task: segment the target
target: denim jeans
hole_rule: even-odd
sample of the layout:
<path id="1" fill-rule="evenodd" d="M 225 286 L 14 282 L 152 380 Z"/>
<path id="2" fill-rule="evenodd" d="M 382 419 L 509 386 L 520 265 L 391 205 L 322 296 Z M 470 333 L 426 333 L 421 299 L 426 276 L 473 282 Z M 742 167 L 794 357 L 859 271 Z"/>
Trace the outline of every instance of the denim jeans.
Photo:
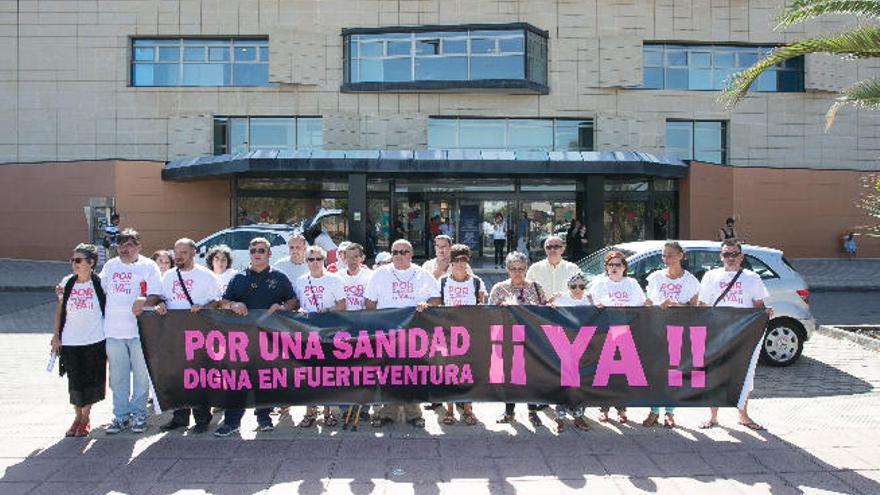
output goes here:
<path id="1" fill-rule="evenodd" d="M 668 414 L 674 414 L 674 407 L 665 407 L 665 413 Z M 651 407 L 651 412 L 658 415 L 660 414 L 660 407 Z"/>
<path id="2" fill-rule="evenodd" d="M 582 417 L 584 412 L 584 407 L 572 407 L 557 405 L 556 407 L 557 417 L 560 419 L 564 419 L 569 415 L 573 418 Z"/>
<path id="3" fill-rule="evenodd" d="M 107 356 L 109 364 L 109 382 L 113 397 L 113 413 L 115 418 L 121 420 L 127 420 L 130 416 L 142 418 L 146 417 L 146 409 L 149 386 L 150 381 L 141 344 L 140 338 L 123 339 L 107 338 L 106 343 Z"/>

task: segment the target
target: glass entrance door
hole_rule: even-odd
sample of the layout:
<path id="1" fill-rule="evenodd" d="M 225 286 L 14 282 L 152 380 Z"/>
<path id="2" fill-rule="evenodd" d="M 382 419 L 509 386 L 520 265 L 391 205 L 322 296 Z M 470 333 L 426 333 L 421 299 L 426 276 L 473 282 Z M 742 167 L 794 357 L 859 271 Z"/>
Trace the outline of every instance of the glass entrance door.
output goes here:
<path id="1" fill-rule="evenodd" d="M 482 212 L 482 253 L 485 263 L 491 262 L 495 265 L 503 264 L 504 258 L 509 251 L 515 250 L 514 225 L 510 217 L 514 211 L 515 202 L 504 200 L 485 200 L 481 202 Z M 502 241 L 495 242 L 497 237 L 503 237 Z"/>
<path id="2" fill-rule="evenodd" d="M 407 194 L 398 196 L 397 207 L 397 217 L 394 221 L 393 227 L 392 238 L 397 239 L 401 238 L 406 239 L 413 245 L 413 258 L 427 258 L 426 245 L 427 236 L 426 231 L 426 216 L 425 201 L 422 195 Z"/>

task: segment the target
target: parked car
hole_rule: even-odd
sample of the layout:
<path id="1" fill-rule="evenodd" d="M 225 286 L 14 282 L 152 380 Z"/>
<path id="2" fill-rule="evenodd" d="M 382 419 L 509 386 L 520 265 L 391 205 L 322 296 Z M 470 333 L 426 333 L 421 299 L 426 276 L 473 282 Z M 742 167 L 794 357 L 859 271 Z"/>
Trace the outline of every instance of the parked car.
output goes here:
<path id="1" fill-rule="evenodd" d="M 816 321 L 809 309 L 809 289 L 805 281 L 784 257 L 782 250 L 745 244 L 743 248 L 744 256 L 743 266 L 753 271 L 761 277 L 769 293 L 766 305 L 773 309 L 773 315 L 768 324 L 764 337 L 761 353 L 762 362 L 775 366 L 787 366 L 793 364 L 801 355 L 804 344 L 811 336 L 816 326 Z M 644 289 L 647 284 L 647 275 L 664 266 L 660 256 L 665 240 L 624 243 L 606 247 L 587 256 L 578 263 L 588 280 L 604 272 L 604 255 L 613 248 L 621 251 L 626 255 L 629 268 L 628 274 L 638 280 Z M 679 241 L 687 254 L 682 265 L 699 280 L 707 270 L 721 266 L 719 242 L 707 241 Z"/>
<path id="2" fill-rule="evenodd" d="M 309 244 L 314 243 L 316 238 L 321 234 L 321 220 L 329 216 L 340 215 L 344 212 L 339 209 L 322 209 L 310 218 L 302 220 L 293 224 L 252 224 L 228 228 L 210 235 L 196 243 L 198 260 L 202 265 L 206 264 L 206 256 L 209 249 L 215 245 L 226 244 L 232 250 L 233 262 L 233 269 L 242 270 L 249 266 L 249 244 L 252 239 L 258 237 L 264 237 L 269 240 L 272 251 L 270 262 L 272 264 L 288 255 L 287 242 L 290 236 L 296 232 L 302 233 Z"/>

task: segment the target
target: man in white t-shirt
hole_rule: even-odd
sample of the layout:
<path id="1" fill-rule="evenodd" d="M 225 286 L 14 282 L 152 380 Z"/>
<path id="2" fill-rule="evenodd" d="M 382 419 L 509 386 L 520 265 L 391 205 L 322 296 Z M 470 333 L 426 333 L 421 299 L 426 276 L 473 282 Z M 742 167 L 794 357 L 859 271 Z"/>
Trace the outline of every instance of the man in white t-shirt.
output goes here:
<path id="1" fill-rule="evenodd" d="M 174 243 L 174 260 L 176 267 L 168 271 L 162 279 L 162 297 L 154 296 L 140 298 L 135 304 L 134 310 L 137 315 L 145 306 L 155 306 L 156 314 L 163 315 L 169 310 L 189 310 L 194 313 L 204 309 L 216 307 L 222 296 L 219 279 L 208 269 L 195 263 L 196 245 L 192 239 L 182 238 Z M 188 427 L 191 412 L 196 422 L 193 433 L 207 433 L 212 417 L 210 406 L 198 406 L 191 409 L 187 408 L 175 410 L 171 420 L 159 428 L 163 431 L 170 431 L 183 427 Z"/>
<path id="2" fill-rule="evenodd" d="M 743 259 L 742 246 L 737 240 L 729 239 L 722 243 L 720 255 L 723 267 L 707 271 L 702 278 L 699 299 L 700 304 L 705 306 L 751 308 L 765 308 L 765 300 L 769 295 L 761 278 L 755 272 L 741 268 Z M 746 378 L 743 392 L 738 402 L 739 424 L 753 430 L 763 430 L 762 426 L 751 419 L 747 411 L 748 397 L 754 386 L 754 375 L 763 339 L 761 339 L 753 352 Z M 709 419 L 699 426 L 704 429 L 717 426 L 718 407 L 711 407 Z M 735 283 L 731 285 L 736 277 Z"/>
<path id="3" fill-rule="evenodd" d="M 452 268 L 450 260 L 450 252 L 452 244 L 452 238 L 446 235 L 437 235 L 434 239 L 434 245 L 435 257 L 426 261 L 422 266 L 423 269 L 431 274 L 438 281 L 443 276 L 452 274 Z"/>
<path id="4" fill-rule="evenodd" d="M 137 434 L 146 431 L 146 409 L 149 386 L 149 377 L 140 341 L 136 316 L 133 311 L 136 300 L 141 296 L 161 294 L 161 278 L 158 266 L 150 259 L 140 255 L 141 243 L 139 233 L 133 229 L 124 229 L 117 237 L 118 257 L 110 259 L 104 266 L 100 275 L 106 298 L 104 329 L 109 367 L 109 380 L 113 398 L 113 410 L 114 418 L 105 431 L 109 434 L 116 434 L 129 427 Z"/>
<path id="5" fill-rule="evenodd" d="M 439 286 L 430 274 L 421 268 L 412 264 L 413 247 L 408 240 L 399 239 L 392 244 L 392 263 L 376 270 L 367 286 L 365 294 L 366 309 L 377 309 L 415 307 L 419 310 L 423 310 L 428 306 L 436 306 L 440 304 Z M 406 421 L 414 427 L 423 428 L 425 423 L 418 403 L 386 404 L 380 408 L 372 422 L 373 427 L 380 427 L 394 421 L 402 408 Z"/>
<path id="6" fill-rule="evenodd" d="M 305 258 L 305 253 L 308 246 L 305 237 L 299 233 L 293 233 L 287 241 L 289 256 L 283 258 L 274 263 L 273 268 L 285 274 L 293 285 L 302 274 L 308 273 L 308 267 Z"/>
<path id="7" fill-rule="evenodd" d="M 547 258 L 531 265 L 526 275 L 526 279 L 537 282 L 545 292 L 549 299 L 558 294 L 568 292 L 567 282 L 570 277 L 580 271 L 577 265 L 562 258 L 565 251 L 565 244 L 559 236 L 551 235 L 544 241 L 544 248 Z"/>
<path id="8" fill-rule="evenodd" d="M 350 243 L 341 256 L 345 262 L 345 268 L 338 275 L 342 281 L 344 290 L 346 295 L 346 309 L 349 311 L 361 310 L 365 309 L 365 294 L 366 288 L 374 272 L 364 265 L 365 255 L 363 246 L 357 243 Z"/>

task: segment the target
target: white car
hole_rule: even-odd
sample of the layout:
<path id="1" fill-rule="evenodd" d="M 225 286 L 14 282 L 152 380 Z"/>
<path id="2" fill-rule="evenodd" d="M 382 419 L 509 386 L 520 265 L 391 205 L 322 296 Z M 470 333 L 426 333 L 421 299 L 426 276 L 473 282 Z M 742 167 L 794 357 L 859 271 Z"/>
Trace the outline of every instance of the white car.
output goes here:
<path id="1" fill-rule="evenodd" d="M 816 321 L 809 310 L 809 289 L 805 281 L 784 257 L 782 251 L 776 249 L 743 244 L 744 256 L 743 267 L 753 271 L 760 276 L 770 295 L 764 303 L 773 310 L 773 317 L 769 322 L 764 338 L 761 354 L 761 361 L 775 366 L 787 366 L 793 364 L 801 355 L 804 343 L 810 338 L 816 326 Z M 647 275 L 664 266 L 661 257 L 661 252 L 665 241 L 658 240 L 625 243 L 603 248 L 581 260 L 578 264 L 589 280 L 604 272 L 604 254 L 613 248 L 626 254 L 628 267 L 627 275 L 637 279 L 643 288 L 647 285 Z M 706 241 L 683 241 L 678 241 L 685 251 L 684 268 L 692 273 L 699 280 L 707 270 L 720 267 L 720 242 Z"/>

